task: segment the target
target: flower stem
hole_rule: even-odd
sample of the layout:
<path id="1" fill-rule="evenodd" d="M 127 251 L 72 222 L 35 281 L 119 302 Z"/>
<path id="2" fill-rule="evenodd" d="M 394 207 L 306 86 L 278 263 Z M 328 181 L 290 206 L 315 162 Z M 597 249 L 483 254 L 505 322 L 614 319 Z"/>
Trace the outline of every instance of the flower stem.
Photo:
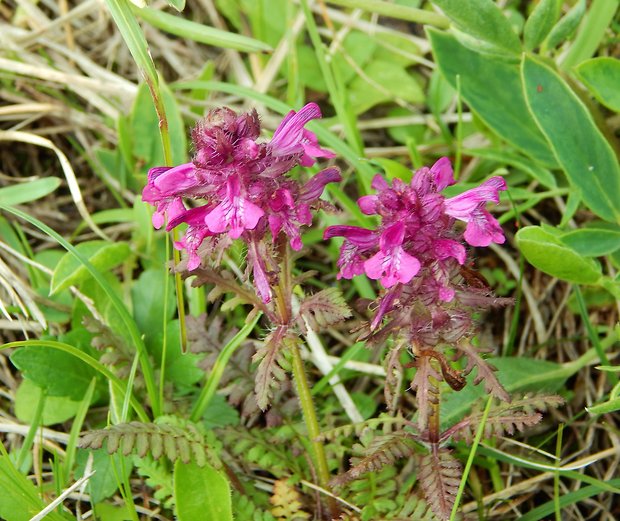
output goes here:
<path id="1" fill-rule="evenodd" d="M 329 482 L 330 476 L 326 456 L 323 445 L 318 439 L 320 434 L 320 430 L 310 388 L 298 345 L 295 342 L 292 346 L 293 362 L 293 373 L 299 399 L 308 435 L 313 451 L 313 457 L 316 467 L 320 486 L 325 490 L 329 490 Z M 332 497 L 328 497 L 329 506 L 333 518 L 337 517 L 337 507 L 335 501 Z"/>
<path id="2" fill-rule="evenodd" d="M 318 476 L 319 484 L 323 489 L 329 491 L 329 483 L 330 475 L 323 444 L 318 440 L 320 429 L 309 383 L 300 351 L 298 342 L 291 342 L 291 349 L 293 360 L 293 375 L 309 440 L 312 448 L 313 459 Z M 275 287 L 276 305 L 281 323 L 289 325 L 292 321 L 292 291 L 293 293 L 291 251 L 288 243 L 279 244 L 280 266 L 279 284 Z M 337 505 L 333 497 L 328 496 L 328 505 L 332 519 L 337 518 L 339 514 Z"/>

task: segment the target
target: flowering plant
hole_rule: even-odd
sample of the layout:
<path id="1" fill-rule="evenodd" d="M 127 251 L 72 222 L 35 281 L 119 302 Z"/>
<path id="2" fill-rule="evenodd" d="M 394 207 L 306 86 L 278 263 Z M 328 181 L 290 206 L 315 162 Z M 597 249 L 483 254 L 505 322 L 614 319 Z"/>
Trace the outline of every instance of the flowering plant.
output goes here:
<path id="1" fill-rule="evenodd" d="M 321 148 L 315 135 L 303 127 L 311 120 L 322 117 L 317 104 L 309 103 L 298 112 L 290 111 L 267 143 L 259 141 L 260 121 L 255 110 L 239 116 L 227 108 L 214 109 L 192 131 L 194 154 L 192 162 L 173 167 L 156 167 L 149 171 L 147 184 L 143 192 L 143 200 L 156 207 L 152 224 L 159 229 L 167 221 L 166 230 L 170 230 L 185 222 L 188 226 L 185 235 L 174 246 L 188 253 L 187 269 L 192 272 L 216 252 L 223 252 L 234 239 L 242 239 L 247 245 L 248 267 L 253 273 L 254 283 L 263 302 L 271 302 L 274 277 L 277 267 L 268 256 L 265 238 L 269 232 L 274 243 L 278 242 L 281 232 L 288 237 L 292 249 L 299 250 L 303 247 L 299 228 L 312 224 L 312 208 L 320 207 L 319 198 L 328 183 L 341 181 L 337 168 L 324 169 L 303 185 L 285 174 L 297 166 L 312 166 L 318 157 L 333 158 L 333 152 Z M 187 209 L 183 199 L 203 200 L 204 204 Z"/>

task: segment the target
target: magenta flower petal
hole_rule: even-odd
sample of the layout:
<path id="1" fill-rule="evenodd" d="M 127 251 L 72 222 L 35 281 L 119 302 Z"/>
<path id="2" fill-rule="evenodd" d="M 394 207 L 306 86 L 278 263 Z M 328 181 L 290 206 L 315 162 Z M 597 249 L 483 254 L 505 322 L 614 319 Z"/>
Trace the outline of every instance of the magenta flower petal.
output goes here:
<path id="1" fill-rule="evenodd" d="M 377 243 L 377 233 L 373 231 L 363 228 L 354 226 L 338 225 L 326 227 L 323 238 L 326 240 L 335 237 L 342 236 L 354 245 L 366 249 L 375 247 Z"/>
<path id="2" fill-rule="evenodd" d="M 341 248 L 338 262 L 339 272 L 336 279 L 346 278 L 344 279 L 351 279 L 355 276 L 364 274 L 364 260 L 360 254 L 360 248 L 345 240 Z"/>
<path id="3" fill-rule="evenodd" d="M 384 179 L 382 175 L 378 174 L 376 174 L 373 178 L 372 183 L 371 181 L 371 186 L 374 190 L 381 191 L 385 190 L 389 188 L 389 186 L 388 182 Z"/>
<path id="4" fill-rule="evenodd" d="M 319 199 L 328 183 L 336 182 L 340 182 L 342 179 L 338 168 L 328 168 L 319 172 L 310 179 L 302 188 L 299 197 L 300 202 L 311 203 Z"/>
<path id="5" fill-rule="evenodd" d="M 501 244 L 505 242 L 505 238 L 499 222 L 484 208 L 480 208 L 470 214 L 464 236 L 465 240 L 472 246 L 485 247 L 492 243 Z"/>
<path id="6" fill-rule="evenodd" d="M 301 144 L 303 148 L 303 155 L 301 159 L 300 164 L 307 167 L 313 165 L 315 161 L 314 158 L 333 158 L 337 156 L 333 151 L 321 148 L 318 143 L 318 140 L 316 136 L 313 132 L 303 129 Z"/>
<path id="7" fill-rule="evenodd" d="M 275 131 L 270 144 L 274 156 L 285 156 L 298 153 L 303 152 L 302 140 L 304 139 L 304 126 L 310 121 L 321 117 L 321 112 L 318 106 L 314 103 L 309 103 L 302 108 L 299 112 L 290 111 Z"/>
<path id="8" fill-rule="evenodd" d="M 373 257 L 364 262 L 364 269 L 367 276 L 372 279 L 380 279 L 382 284 L 385 288 L 389 288 L 400 282 L 404 284 L 408 283 L 419 272 L 421 265 L 419 261 L 414 257 L 406 253 L 402 247 L 398 246 L 393 248 L 387 253 L 380 251 L 376 253 Z"/>
<path id="9" fill-rule="evenodd" d="M 205 218 L 205 223 L 211 232 L 216 233 L 224 232 L 228 227 L 230 237 L 235 239 L 241 236 L 244 230 L 254 229 L 258 222 L 265 212 L 259 207 L 246 198 L 241 195 L 239 179 L 233 176 L 228 179 L 226 194 L 221 203 L 214 208 Z"/>
<path id="10" fill-rule="evenodd" d="M 496 176 L 487 180 L 479 186 L 454 197 L 445 200 L 445 212 L 449 215 L 460 220 L 467 221 L 470 214 L 481 205 L 489 201 L 499 203 L 499 191 L 506 190 L 506 184 L 503 178 Z"/>
<path id="11" fill-rule="evenodd" d="M 358 199 L 357 203 L 362 212 L 367 215 L 373 215 L 377 213 L 377 206 L 380 198 L 376 195 L 366 195 L 368 196 L 363 196 Z"/>
<path id="12" fill-rule="evenodd" d="M 430 169 L 431 174 L 434 176 L 434 181 L 437 191 L 441 191 L 448 186 L 453 185 L 455 182 L 452 166 L 450 161 L 447 157 L 443 157 L 438 160 L 435 163 Z"/>
<path id="13" fill-rule="evenodd" d="M 195 166 L 191 163 L 186 163 L 166 170 L 155 175 L 151 175 L 152 170 L 163 170 L 160 168 L 152 169 L 149 173 L 149 181 L 152 177 L 152 183 L 162 194 L 169 195 L 178 194 L 192 188 L 197 187 L 198 181 L 195 176 Z"/>
<path id="14" fill-rule="evenodd" d="M 380 251 L 373 256 L 364 263 L 364 269 L 368 277 L 374 279 L 380 279 L 383 286 L 387 288 L 391 287 L 397 283 L 407 283 L 418 273 L 421 267 L 419 260 L 406 252 L 401 246 L 404 238 L 405 231 L 405 227 L 403 223 L 399 221 L 385 230 L 381 236 L 380 241 Z"/>
<path id="15" fill-rule="evenodd" d="M 463 245 L 456 241 L 448 239 L 436 239 L 433 244 L 436 256 L 441 260 L 451 257 L 457 260 L 462 266 L 465 262 L 466 258 L 466 251 Z"/>

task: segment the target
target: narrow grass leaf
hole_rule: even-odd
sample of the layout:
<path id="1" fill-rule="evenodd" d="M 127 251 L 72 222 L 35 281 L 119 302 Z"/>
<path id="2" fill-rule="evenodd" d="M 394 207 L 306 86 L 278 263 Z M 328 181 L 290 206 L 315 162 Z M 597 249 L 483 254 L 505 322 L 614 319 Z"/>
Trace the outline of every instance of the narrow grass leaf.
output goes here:
<path id="1" fill-rule="evenodd" d="M 106 4 L 138 67 L 142 73 L 147 84 L 154 86 L 158 84 L 158 78 L 156 69 L 148 49 L 148 45 L 141 29 L 135 17 L 127 0 L 106 0 Z"/>
<path id="2" fill-rule="evenodd" d="M 564 59 L 561 61 L 561 67 L 566 70 L 593 56 L 596 52 L 601 42 L 605 36 L 618 8 L 618 0 L 593 0 L 587 13 L 583 21 L 580 25 L 577 35 Z"/>
<path id="3" fill-rule="evenodd" d="M 236 49 L 237 50 L 247 52 L 270 52 L 272 49 L 270 45 L 255 39 L 241 35 L 221 30 L 198 23 L 151 8 L 146 7 L 141 9 L 134 9 L 135 13 L 146 22 L 166 32 L 215 47 Z"/>

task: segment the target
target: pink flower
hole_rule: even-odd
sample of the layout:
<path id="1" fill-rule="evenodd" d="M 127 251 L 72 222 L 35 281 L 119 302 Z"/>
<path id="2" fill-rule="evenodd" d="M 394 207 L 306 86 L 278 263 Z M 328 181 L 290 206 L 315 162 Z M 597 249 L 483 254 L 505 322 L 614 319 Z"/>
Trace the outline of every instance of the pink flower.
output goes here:
<path id="1" fill-rule="evenodd" d="M 395 178 L 391 185 L 379 175 L 375 176 L 371 185 L 377 193 L 361 197 L 357 203 L 364 214 L 380 216 L 381 223 L 377 231 L 350 226 L 330 226 L 325 232 L 324 239 L 339 236 L 344 237 L 338 264 L 340 277 L 349 278 L 364 273 L 370 278 L 380 280 L 384 288 L 392 288 L 400 284 L 409 284 L 417 278 L 424 282 L 416 290 L 444 302 L 450 302 L 456 295 L 452 280 L 456 267 L 466 262 L 466 251 L 463 241 L 475 246 L 486 246 L 492 242 L 503 242 L 504 238 L 500 226 L 484 207 L 488 201 L 499 202 L 498 191 L 507 189 L 504 180 L 498 177 L 491 178 L 478 187 L 447 200 L 440 192 L 455 182 L 451 165 L 447 158 L 441 158 L 430 168 L 425 167 L 418 170 L 409 184 Z M 455 228 L 455 218 L 468 223 L 464 234 Z M 387 308 L 382 306 L 383 314 Z"/>
<path id="2" fill-rule="evenodd" d="M 405 226 L 401 221 L 393 224 L 382 233 L 379 243 L 380 248 L 378 252 L 364 263 L 364 270 L 368 277 L 372 279 L 380 279 L 384 287 L 389 288 L 399 282 L 404 284 L 410 281 L 418 272 L 421 266 L 420 262 L 414 257 L 405 252 L 402 246 L 405 233 Z"/>
<path id="3" fill-rule="evenodd" d="M 300 155 L 300 164 L 303 166 L 311 166 L 314 162 L 314 158 L 319 157 L 332 158 L 336 156 L 333 152 L 320 148 L 316 136 L 311 132 L 303 128 L 310 121 L 321 117 L 321 113 L 319 107 L 314 103 L 309 103 L 302 108 L 299 112 L 290 111 L 275 131 L 272 139 L 269 144 L 273 156 L 276 157 L 296 155 Z"/>
<path id="4" fill-rule="evenodd" d="M 239 179 L 231 176 L 227 181 L 225 195 L 221 197 L 221 202 L 210 212 L 205 217 L 205 223 L 211 232 L 216 233 L 221 233 L 229 229 L 229 234 L 231 238 L 235 239 L 240 237 L 244 230 L 250 230 L 255 228 L 259 220 L 265 213 L 260 207 L 250 201 L 246 196 L 242 195 Z"/>
<path id="5" fill-rule="evenodd" d="M 192 162 L 172 168 L 159 167 L 149 170 L 148 182 L 143 192 L 143 200 L 154 206 L 153 225 L 158 228 L 168 221 L 166 229 L 170 230 L 182 223 L 188 224 L 185 236 L 174 246 L 187 251 L 189 258 L 187 267 L 190 271 L 199 267 L 205 257 L 210 257 L 216 247 L 220 251 L 229 244 L 221 238 L 242 239 L 248 246 L 248 264 L 261 298 L 267 303 L 271 297 L 269 273 L 258 253 L 266 250 L 258 246 L 266 240 L 277 242 L 285 235 L 295 251 L 302 248 L 301 227 L 312 224 L 312 212 L 327 184 L 341 179 L 338 169 L 329 168 L 320 172 L 304 184 L 284 175 L 295 167 L 312 165 L 317 157 L 335 157 L 332 152 L 321 148 L 315 135 L 303 127 L 311 120 L 321 117 L 319 107 L 311 102 L 298 112 L 291 111 L 277 128 L 271 141 L 258 141 L 260 133 L 260 121 L 256 111 L 239 115 L 227 108 L 214 109 L 192 131 L 194 150 Z M 185 203 L 189 198 L 200 206 L 187 209 Z M 271 231 L 271 239 L 266 236 Z"/>
<path id="6" fill-rule="evenodd" d="M 468 223 L 464 236 L 466 241 L 473 246 L 487 246 L 492 242 L 502 244 L 505 240 L 504 235 L 498 222 L 484 207 L 487 201 L 499 202 L 499 190 L 506 190 L 506 184 L 503 178 L 497 176 L 489 179 L 478 187 L 446 200 L 444 204 L 446 214 Z"/>

